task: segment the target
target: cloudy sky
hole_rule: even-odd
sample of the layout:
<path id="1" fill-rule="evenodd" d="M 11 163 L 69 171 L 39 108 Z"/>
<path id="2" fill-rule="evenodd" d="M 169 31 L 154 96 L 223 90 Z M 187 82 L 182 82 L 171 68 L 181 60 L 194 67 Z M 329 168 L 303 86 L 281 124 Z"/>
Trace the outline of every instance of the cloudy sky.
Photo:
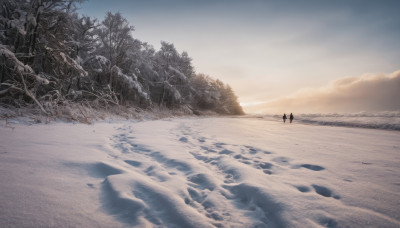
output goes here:
<path id="1" fill-rule="evenodd" d="M 322 90 L 327 88 L 332 91 L 332 85 L 346 78 L 356 78 L 371 77 L 384 79 L 378 75 L 389 77 L 400 68 L 400 0 L 378 0 L 374 1 L 358 0 L 308 0 L 304 1 L 230 0 L 148 0 L 144 1 L 132 0 L 89 0 L 81 5 L 80 13 L 103 19 L 106 11 L 119 12 L 130 21 L 135 28 L 132 36 L 159 48 L 161 40 L 173 43 L 179 51 L 187 51 L 192 58 L 196 71 L 208 74 L 231 85 L 247 111 L 255 112 L 272 110 L 278 112 L 297 107 L 296 95 L 302 94 L 299 98 L 304 105 L 313 105 L 303 99 L 317 99 L 309 92 L 304 97 L 304 91 L 319 91 L 314 94 L 319 97 Z M 326 99 L 318 102 L 336 103 L 335 107 L 324 104 L 319 107 L 331 107 L 347 111 L 347 105 L 338 105 L 342 100 Z M 400 110 L 397 103 L 385 105 L 392 110 Z M 372 103 L 353 111 L 368 111 Z M 286 107 L 278 107 L 277 102 L 292 98 L 291 102 L 280 102 Z M 398 94 L 388 94 L 388 99 Z M 382 92 L 377 89 L 374 93 Z"/>

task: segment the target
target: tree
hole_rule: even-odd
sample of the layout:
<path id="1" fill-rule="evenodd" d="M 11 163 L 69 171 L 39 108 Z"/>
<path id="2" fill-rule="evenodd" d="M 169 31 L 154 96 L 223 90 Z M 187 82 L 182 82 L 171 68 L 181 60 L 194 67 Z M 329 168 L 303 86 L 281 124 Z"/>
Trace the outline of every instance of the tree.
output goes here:
<path id="1" fill-rule="evenodd" d="M 223 106 L 222 106 L 225 110 L 223 111 L 227 112 L 227 114 L 239 115 L 243 115 L 244 113 L 243 109 L 242 108 L 237 100 L 237 97 L 232 89 L 229 85 L 225 85 L 227 86 L 222 87 L 222 98 L 221 98 Z"/>
<path id="2" fill-rule="evenodd" d="M 129 25 L 129 23 L 126 18 L 123 18 L 119 12 L 115 13 L 107 12 L 105 19 L 102 22 L 102 26 L 96 31 L 100 39 L 100 52 L 103 56 L 107 56 L 111 63 L 111 67 L 115 65 L 121 68 L 125 63 L 128 59 L 127 56 L 127 52 L 133 45 L 134 41 L 131 35 L 131 32 L 134 31 L 134 27 Z M 124 71 L 129 70 L 123 68 Z"/>
<path id="3" fill-rule="evenodd" d="M 160 81 L 159 83 L 161 92 L 159 93 L 158 100 L 158 105 L 166 105 L 172 107 L 177 105 L 181 105 L 189 103 L 192 96 L 189 78 L 194 74 L 194 70 L 191 64 L 191 59 L 186 52 L 179 54 L 174 45 L 170 43 L 162 41 L 160 50 L 155 54 L 156 70 L 159 76 Z"/>
<path id="4" fill-rule="evenodd" d="M 72 26 L 71 31 L 72 33 L 67 36 L 68 45 L 74 49 L 71 53 L 71 57 L 75 58 L 79 64 L 83 64 L 95 51 L 96 47 L 96 43 L 98 43 L 98 38 L 95 31 L 99 26 L 96 19 L 86 16 L 80 16 L 76 13 L 71 15 L 71 20 Z"/>
<path id="5" fill-rule="evenodd" d="M 45 114 L 57 113 L 59 107 L 72 102 L 107 108 L 111 105 L 138 106 L 145 107 L 158 105 L 170 108 L 190 108 L 215 111 L 223 114 L 242 113 L 241 108 L 232 89 L 221 82 L 205 75 L 196 75 L 191 59 L 187 52 L 179 53 L 173 44 L 162 41 L 160 50 L 156 51 L 152 46 L 132 37 L 131 32 L 135 30 L 121 14 L 108 12 L 101 24 L 94 18 L 78 15 L 76 11 L 76 4 L 83 0 L 1 0 L 0 15 L 0 103 L 6 102 L 18 106 L 34 102 Z"/>
<path id="6" fill-rule="evenodd" d="M 1 28 L 4 32 L 1 38 L 5 45 L 1 47 L 3 67 L 2 72 L 2 86 L 8 86 L 8 88 L 18 88 L 26 95 L 37 103 L 41 108 L 44 111 L 40 102 L 41 99 L 46 99 L 50 96 L 43 96 L 50 92 L 59 94 L 68 93 L 68 89 L 69 79 L 77 75 L 84 76 L 88 75 L 74 59 L 70 57 L 70 47 L 64 42 L 65 34 L 69 34 L 71 15 L 75 9 L 75 3 L 82 2 L 78 0 L 36 0 L 32 1 L 14 0 L 4 0 L 0 14 Z M 21 71 L 19 66 L 23 66 L 30 67 L 30 71 Z M 9 65 L 14 66 L 13 70 L 4 70 Z M 46 81 L 49 83 L 40 83 Z M 54 87 L 58 87 L 55 91 Z"/>

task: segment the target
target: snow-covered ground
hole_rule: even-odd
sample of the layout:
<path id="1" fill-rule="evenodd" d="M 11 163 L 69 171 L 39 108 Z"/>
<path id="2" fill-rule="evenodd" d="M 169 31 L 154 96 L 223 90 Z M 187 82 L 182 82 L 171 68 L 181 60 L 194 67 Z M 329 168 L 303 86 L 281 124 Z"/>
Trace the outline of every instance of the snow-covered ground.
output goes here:
<path id="1" fill-rule="evenodd" d="M 91 125 L 59 123 L 27 126 L 0 127 L 0 227 L 234 227 L 400 227 L 400 131 L 306 125 L 298 123 L 284 124 L 279 121 L 256 118 L 177 118 L 156 121 L 101 123 Z"/>

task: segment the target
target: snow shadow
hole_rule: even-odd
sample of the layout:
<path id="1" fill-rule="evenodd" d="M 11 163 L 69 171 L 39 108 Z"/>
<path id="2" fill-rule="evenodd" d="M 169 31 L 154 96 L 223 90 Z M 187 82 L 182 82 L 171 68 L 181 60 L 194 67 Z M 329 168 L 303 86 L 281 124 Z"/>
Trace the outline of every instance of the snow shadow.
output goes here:
<path id="1" fill-rule="evenodd" d="M 65 162 L 67 163 L 63 163 L 66 167 L 70 168 L 78 172 L 86 172 L 89 176 L 97 178 L 104 178 L 111 175 L 114 175 L 123 173 L 123 171 L 108 164 L 103 162 L 91 163 L 87 163 L 69 162 Z"/>
<path id="2" fill-rule="evenodd" d="M 118 221 L 125 224 L 130 227 L 143 226 L 144 221 L 141 218 L 142 215 L 149 221 L 156 225 L 160 225 L 159 221 L 151 216 L 142 213 L 146 210 L 146 206 L 142 201 L 130 196 L 121 193 L 114 189 L 107 177 L 101 184 L 101 192 L 100 199 L 102 207 L 105 211 L 107 213 L 114 216 Z"/>
<path id="3" fill-rule="evenodd" d="M 325 197 L 332 197 L 336 199 L 340 199 L 340 196 L 336 195 L 334 195 L 332 191 L 328 188 L 320 185 L 317 185 L 313 184 L 312 186 L 316 192 L 318 194 Z"/>
<path id="4" fill-rule="evenodd" d="M 320 171 L 325 169 L 324 167 L 317 165 L 306 164 L 302 164 L 301 167 L 315 171 Z"/>
<path id="5" fill-rule="evenodd" d="M 230 191 L 231 195 L 226 195 L 227 199 L 234 201 L 234 204 L 237 208 L 242 210 L 245 209 L 252 212 L 257 211 L 262 211 L 261 219 L 258 213 L 250 213 L 254 216 L 254 221 L 258 220 L 262 222 L 261 224 L 254 224 L 255 227 L 286 227 L 287 223 L 283 217 L 282 214 L 284 210 L 283 206 L 275 201 L 273 197 L 272 197 L 265 191 L 262 188 L 250 185 L 250 184 L 243 183 L 238 185 L 231 186 L 226 185 L 222 187 Z"/>

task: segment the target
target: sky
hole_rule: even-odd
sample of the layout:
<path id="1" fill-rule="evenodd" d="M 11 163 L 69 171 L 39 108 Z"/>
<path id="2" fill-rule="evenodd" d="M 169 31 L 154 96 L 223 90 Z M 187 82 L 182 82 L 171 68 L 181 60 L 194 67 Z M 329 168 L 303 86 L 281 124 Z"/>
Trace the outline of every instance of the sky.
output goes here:
<path id="1" fill-rule="evenodd" d="M 326 0 L 284 1 L 250 0 L 246 1 L 238 0 L 148 0 L 144 1 L 128 0 L 90 0 L 81 4 L 79 12 L 102 20 L 107 11 L 115 12 L 119 11 L 135 28 L 132 36 L 148 43 L 158 49 L 161 41 L 166 41 L 174 44 L 178 51 L 187 51 L 192 59 L 197 73 L 205 73 L 232 86 L 246 112 L 280 112 L 293 107 L 289 104 L 297 104 L 295 99 L 288 103 L 283 102 L 280 108 L 277 101 L 290 97 L 291 99 L 303 91 L 330 89 L 338 81 L 348 78 L 359 78 L 384 75 L 389 79 L 400 67 L 400 1 L 394 0 L 382 0 L 370 1 L 362 0 L 330 1 Z M 341 111 L 369 111 L 370 104 L 353 110 L 349 105 L 330 105 L 331 109 Z M 400 110 L 398 103 L 394 102 L 385 109 Z M 340 103 L 340 100 L 328 99 L 320 102 Z M 398 94 L 387 94 L 386 100 Z M 321 108 L 313 112 L 331 110 Z M 275 102 L 274 108 L 268 106 Z M 302 102 L 310 106 L 314 104 Z"/>

